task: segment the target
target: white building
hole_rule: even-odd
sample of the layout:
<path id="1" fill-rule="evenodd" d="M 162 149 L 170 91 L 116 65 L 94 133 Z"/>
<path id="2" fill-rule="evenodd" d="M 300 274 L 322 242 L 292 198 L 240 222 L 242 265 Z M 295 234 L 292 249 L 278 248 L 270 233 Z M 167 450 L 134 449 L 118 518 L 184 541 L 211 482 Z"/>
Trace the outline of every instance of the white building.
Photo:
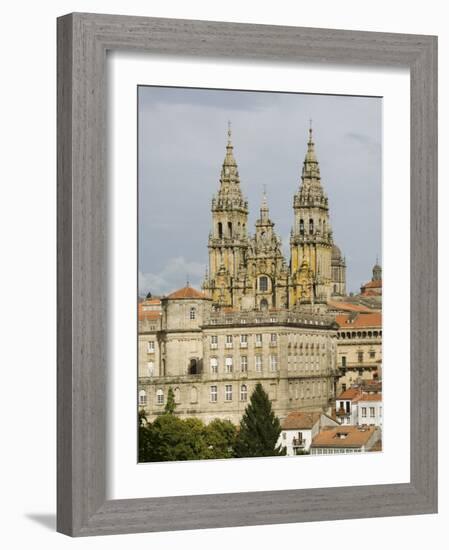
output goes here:
<path id="1" fill-rule="evenodd" d="M 285 419 L 282 424 L 282 431 L 278 443 L 287 449 L 286 456 L 292 456 L 309 452 L 310 447 L 312 440 L 320 431 L 323 426 L 339 426 L 338 422 L 325 414 L 321 411 L 311 412 L 292 411 Z"/>
<path id="2" fill-rule="evenodd" d="M 382 392 L 368 392 L 364 391 L 360 388 L 350 388 L 339 395 L 336 399 L 336 413 L 341 423 L 346 425 L 371 426 L 375 426 L 382 427 Z"/>

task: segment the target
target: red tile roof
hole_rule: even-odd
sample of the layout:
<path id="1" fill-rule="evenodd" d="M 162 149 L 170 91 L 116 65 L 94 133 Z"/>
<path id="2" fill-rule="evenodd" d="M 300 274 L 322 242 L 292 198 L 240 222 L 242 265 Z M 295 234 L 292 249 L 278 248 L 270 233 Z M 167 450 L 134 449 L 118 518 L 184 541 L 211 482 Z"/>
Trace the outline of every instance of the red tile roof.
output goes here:
<path id="1" fill-rule="evenodd" d="M 311 429 L 319 420 L 321 416 L 322 412 L 306 412 L 294 411 L 289 413 L 282 423 L 282 430 L 307 429 Z"/>
<path id="2" fill-rule="evenodd" d="M 376 427 L 372 426 L 367 427 L 351 426 L 342 425 L 337 427 L 324 427 L 321 432 L 314 437 L 312 441 L 311 447 L 346 447 L 359 448 L 367 443 L 376 431 Z"/>
<path id="3" fill-rule="evenodd" d="M 161 314 L 161 301 L 158 299 L 153 299 L 149 300 L 146 300 L 138 304 L 138 320 L 156 320 L 160 318 Z M 146 309 L 149 305 L 151 309 Z"/>
<path id="4" fill-rule="evenodd" d="M 361 394 L 361 390 L 358 388 L 349 388 L 340 394 L 336 399 L 337 401 L 340 400 L 352 400 L 356 398 Z"/>
<path id="5" fill-rule="evenodd" d="M 208 297 L 203 293 L 189 286 L 186 286 L 182 288 L 173 292 L 167 296 L 167 299 L 175 300 L 180 299 L 208 299 Z"/>
<path id="6" fill-rule="evenodd" d="M 333 309 L 344 311 L 357 312 L 370 312 L 373 310 L 366 306 L 359 304 L 355 304 L 346 302 L 334 301 L 328 301 L 328 305 Z"/>
<path id="7" fill-rule="evenodd" d="M 348 314 L 337 314 L 336 318 L 336 322 L 339 324 L 340 328 L 354 328 L 371 327 L 382 328 L 382 312 L 371 312 L 369 313 L 361 313 L 354 317 L 353 317 Z"/>
<path id="8" fill-rule="evenodd" d="M 382 394 L 380 393 L 370 394 L 364 393 L 359 397 L 358 401 L 368 401 L 370 402 L 375 401 L 382 401 Z"/>
<path id="9" fill-rule="evenodd" d="M 362 285 L 362 288 L 381 288 L 382 286 L 382 280 L 372 280 Z"/>

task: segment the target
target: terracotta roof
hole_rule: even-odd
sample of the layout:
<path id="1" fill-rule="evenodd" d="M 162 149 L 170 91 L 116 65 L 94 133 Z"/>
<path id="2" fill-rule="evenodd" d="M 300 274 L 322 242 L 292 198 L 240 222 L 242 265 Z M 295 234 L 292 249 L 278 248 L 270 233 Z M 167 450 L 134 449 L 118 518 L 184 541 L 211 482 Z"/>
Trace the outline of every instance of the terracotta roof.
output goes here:
<path id="1" fill-rule="evenodd" d="M 165 298 L 173 300 L 178 299 L 208 299 L 208 297 L 203 293 L 189 286 L 186 286 L 173 292 Z"/>
<path id="2" fill-rule="evenodd" d="M 358 304 L 345 302 L 335 301 L 328 301 L 328 306 L 333 309 L 344 311 L 357 312 L 371 312 L 372 310 L 366 306 Z"/>
<path id="3" fill-rule="evenodd" d="M 377 401 L 382 401 L 382 394 L 380 393 L 368 394 L 370 393 L 362 393 L 358 399 L 358 401 L 370 401 L 368 402 Z"/>
<path id="4" fill-rule="evenodd" d="M 363 285 L 362 284 L 362 288 L 381 288 L 382 286 L 382 281 L 381 279 L 379 280 L 373 280 L 368 282 Z"/>
<path id="5" fill-rule="evenodd" d="M 376 427 L 372 426 L 367 427 L 351 426 L 342 425 L 337 427 L 324 427 L 321 432 L 314 437 L 312 441 L 311 447 L 351 447 L 356 448 L 361 447 L 366 444 L 376 431 Z"/>
<path id="6" fill-rule="evenodd" d="M 364 290 L 363 293 L 364 296 L 379 296 L 379 292 L 375 290 L 373 290 L 367 289 L 369 290 Z"/>
<path id="7" fill-rule="evenodd" d="M 340 394 L 336 399 L 337 401 L 340 400 L 352 400 L 356 398 L 361 394 L 361 390 L 358 388 L 349 388 Z"/>
<path id="8" fill-rule="evenodd" d="M 311 429 L 319 420 L 322 413 L 320 412 L 306 412 L 294 411 L 289 413 L 282 423 L 282 430 L 301 429 Z"/>
<path id="9" fill-rule="evenodd" d="M 158 299 L 152 299 L 150 300 L 146 300 L 138 304 L 138 320 L 156 320 L 160 318 L 161 312 L 161 307 L 160 309 L 161 301 Z M 152 309 L 145 310 L 149 305 Z"/>
<path id="10" fill-rule="evenodd" d="M 371 312 L 369 313 L 361 313 L 354 317 L 353 317 L 348 314 L 336 314 L 336 322 L 339 324 L 340 328 L 354 328 L 371 327 L 382 328 L 382 312 Z"/>

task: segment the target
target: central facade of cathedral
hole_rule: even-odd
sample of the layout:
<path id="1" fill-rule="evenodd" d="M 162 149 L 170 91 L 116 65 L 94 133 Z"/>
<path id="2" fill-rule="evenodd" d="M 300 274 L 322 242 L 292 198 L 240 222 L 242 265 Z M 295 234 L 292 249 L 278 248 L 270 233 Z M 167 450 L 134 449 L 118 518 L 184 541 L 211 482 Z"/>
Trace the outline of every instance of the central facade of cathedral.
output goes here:
<path id="1" fill-rule="evenodd" d="M 266 196 L 264 194 L 254 235 L 250 236 L 248 230 L 248 204 L 242 193 L 238 168 L 235 158 L 229 129 L 225 157 L 221 171 L 219 191 L 212 201 L 212 228 L 209 238 L 209 268 L 202 288 L 217 307 L 227 307 L 239 310 L 289 309 L 304 304 L 325 304 L 331 295 L 345 295 L 345 262 L 338 247 L 333 244 L 332 231 L 329 219 L 328 199 L 321 184 L 320 171 L 310 128 L 307 149 L 302 171 L 300 188 L 293 198 L 294 221 L 290 239 L 290 260 L 288 265 L 283 255 L 280 240 L 275 231 L 274 224 L 270 217 Z"/>

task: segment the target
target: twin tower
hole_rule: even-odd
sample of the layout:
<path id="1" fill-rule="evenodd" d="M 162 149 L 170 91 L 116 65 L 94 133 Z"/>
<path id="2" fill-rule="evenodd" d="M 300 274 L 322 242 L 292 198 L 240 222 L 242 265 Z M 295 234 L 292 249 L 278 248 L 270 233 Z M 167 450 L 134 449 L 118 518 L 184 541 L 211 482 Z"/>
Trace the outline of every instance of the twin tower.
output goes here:
<path id="1" fill-rule="evenodd" d="M 255 226 L 255 234 L 251 237 L 248 232 L 248 204 L 242 194 L 238 169 L 234 154 L 229 126 L 225 158 L 221 169 L 220 188 L 212 200 L 212 230 L 209 236 L 209 266 L 203 285 L 204 291 L 218 307 L 248 310 L 288 309 L 307 304 L 325 304 L 333 296 L 345 295 L 346 264 L 339 249 L 333 242 L 329 213 L 328 199 L 321 184 L 320 170 L 315 151 L 311 127 L 303 166 L 300 187 L 293 200 L 294 222 L 290 239 L 290 261 L 288 265 L 282 253 L 281 242 L 274 229 L 274 224 L 270 218 L 265 194 L 260 209 L 260 214 Z"/>

